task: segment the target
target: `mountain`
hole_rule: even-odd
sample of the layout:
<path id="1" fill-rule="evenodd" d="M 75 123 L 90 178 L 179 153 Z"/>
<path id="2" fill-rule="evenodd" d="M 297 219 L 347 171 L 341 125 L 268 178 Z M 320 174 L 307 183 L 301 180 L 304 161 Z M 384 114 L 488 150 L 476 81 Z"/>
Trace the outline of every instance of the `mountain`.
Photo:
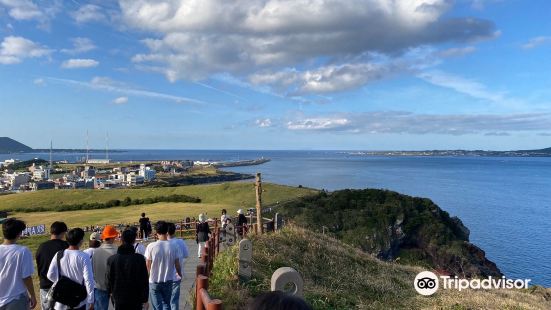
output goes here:
<path id="1" fill-rule="evenodd" d="M 29 152 L 33 150 L 33 149 L 17 141 L 7 137 L 0 137 L 0 153 L 12 153 Z"/>

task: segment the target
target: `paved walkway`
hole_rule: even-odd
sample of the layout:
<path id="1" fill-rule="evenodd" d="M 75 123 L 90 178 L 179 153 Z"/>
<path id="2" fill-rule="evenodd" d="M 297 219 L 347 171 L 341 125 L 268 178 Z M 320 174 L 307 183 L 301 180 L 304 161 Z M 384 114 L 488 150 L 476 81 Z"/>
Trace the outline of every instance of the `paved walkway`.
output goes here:
<path id="1" fill-rule="evenodd" d="M 185 241 L 188 247 L 189 252 L 189 256 L 185 261 L 183 270 L 184 276 L 181 283 L 180 300 L 180 310 L 189 310 L 193 309 L 193 305 L 191 304 L 190 299 L 191 292 L 195 285 L 196 267 L 200 259 L 197 256 L 198 246 L 195 240 L 191 240 L 187 239 Z"/>

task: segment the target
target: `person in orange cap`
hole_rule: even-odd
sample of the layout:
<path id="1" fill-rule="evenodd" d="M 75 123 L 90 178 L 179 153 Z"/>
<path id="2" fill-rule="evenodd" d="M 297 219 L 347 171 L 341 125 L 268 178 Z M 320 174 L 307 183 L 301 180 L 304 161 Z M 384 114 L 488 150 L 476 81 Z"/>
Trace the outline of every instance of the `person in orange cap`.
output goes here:
<path id="1" fill-rule="evenodd" d="M 117 253 L 117 249 L 114 244 L 115 238 L 117 238 L 119 234 L 115 227 L 107 224 L 102 231 L 101 238 L 103 241 L 102 245 L 94 252 L 93 260 L 92 262 L 93 266 L 94 278 L 96 282 L 95 289 L 94 309 L 99 310 L 108 310 L 109 306 L 109 297 L 106 276 L 108 271 L 107 264 L 109 258 Z"/>

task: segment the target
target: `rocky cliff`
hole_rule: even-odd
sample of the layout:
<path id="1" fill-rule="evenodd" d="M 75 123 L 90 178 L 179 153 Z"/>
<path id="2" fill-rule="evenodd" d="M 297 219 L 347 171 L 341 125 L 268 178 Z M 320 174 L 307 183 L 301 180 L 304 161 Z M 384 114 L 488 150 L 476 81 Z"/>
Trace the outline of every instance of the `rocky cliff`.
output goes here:
<path id="1" fill-rule="evenodd" d="M 441 272 L 464 277 L 487 276 L 501 276 L 502 274 L 496 265 L 485 257 L 485 252 L 469 241 L 469 231 L 458 218 L 452 217 L 428 199 L 407 196 L 391 191 L 366 189 L 364 190 L 344 190 L 331 193 L 323 192 L 317 196 L 289 203 L 281 207 L 278 211 L 292 218 L 295 223 L 306 226 L 310 229 L 327 232 L 347 243 L 355 246 L 383 260 L 395 260 L 401 263 L 413 264 L 433 268 Z"/>

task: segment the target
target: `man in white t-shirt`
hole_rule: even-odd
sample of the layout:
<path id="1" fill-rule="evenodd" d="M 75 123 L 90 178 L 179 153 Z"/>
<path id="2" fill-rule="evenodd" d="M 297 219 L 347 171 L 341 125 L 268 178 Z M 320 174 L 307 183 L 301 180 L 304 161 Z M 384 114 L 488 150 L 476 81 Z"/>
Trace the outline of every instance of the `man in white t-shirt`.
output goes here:
<path id="1" fill-rule="evenodd" d="M 169 242 L 178 250 L 178 257 L 180 264 L 181 272 L 183 276 L 184 263 L 189 254 L 187 246 L 182 239 L 175 238 L 176 227 L 174 223 L 169 223 L 168 238 Z M 173 276 L 174 275 L 172 288 L 171 301 L 171 306 L 172 310 L 178 310 L 179 308 L 180 287 L 182 276 L 178 275 L 174 268 Z"/>
<path id="2" fill-rule="evenodd" d="M 34 271 L 33 257 L 29 249 L 15 243 L 21 236 L 26 227 L 24 222 L 11 217 L 5 221 L 2 226 L 4 241 L 0 246 L 0 309 L 10 310 L 35 308 L 37 303 L 32 280 L 32 275 Z"/>
<path id="3" fill-rule="evenodd" d="M 50 281 L 54 283 L 58 281 L 62 275 L 77 283 L 83 284 L 87 293 L 86 297 L 82 300 L 78 306 L 71 309 L 80 310 L 94 310 L 94 291 L 95 283 L 93 274 L 92 265 L 89 255 L 80 250 L 85 234 L 83 230 L 79 228 L 75 228 L 68 231 L 66 237 L 69 247 L 68 249 L 58 252 L 53 258 L 48 270 L 47 276 Z M 65 310 L 70 308 L 67 305 L 55 302 L 55 310 Z M 58 256 L 62 253 L 60 257 L 60 264 L 58 264 Z"/>
<path id="4" fill-rule="evenodd" d="M 174 280 L 174 268 L 178 276 L 182 276 L 178 250 L 173 244 L 168 241 L 168 234 L 169 224 L 164 221 L 158 221 L 155 226 L 158 241 L 152 243 L 147 246 L 145 253 L 146 263 L 149 274 L 149 280 L 150 302 L 154 310 L 172 309 L 171 303 L 172 287 Z"/>

